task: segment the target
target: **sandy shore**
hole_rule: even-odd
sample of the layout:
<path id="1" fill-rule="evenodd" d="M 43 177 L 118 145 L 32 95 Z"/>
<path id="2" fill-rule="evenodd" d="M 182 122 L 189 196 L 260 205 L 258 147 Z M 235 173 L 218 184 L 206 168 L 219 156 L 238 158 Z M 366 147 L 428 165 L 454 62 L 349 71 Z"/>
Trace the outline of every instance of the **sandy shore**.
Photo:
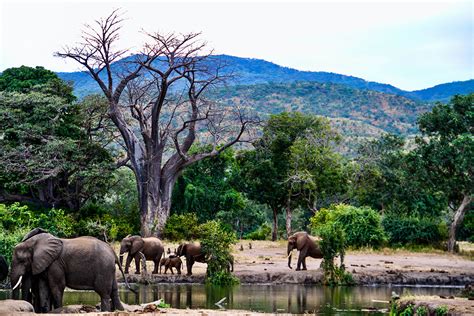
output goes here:
<path id="1" fill-rule="evenodd" d="M 357 284 L 396 284 L 463 285 L 469 283 L 474 283 L 474 261 L 464 256 L 453 255 L 440 251 L 418 253 L 391 249 L 386 249 L 378 251 L 349 251 L 344 259 L 348 271 L 352 273 Z M 293 284 L 297 283 L 320 284 L 323 276 L 320 267 L 321 259 L 307 258 L 308 271 L 295 271 L 296 266 L 297 252 L 293 254 L 292 270 L 287 267 L 286 242 L 255 241 L 251 242 L 251 250 L 248 240 L 234 245 L 233 254 L 235 258 L 234 273 L 243 283 L 258 283 Z M 207 264 L 197 263 L 193 266 L 193 276 L 186 276 L 186 268 L 183 256 L 183 275 L 162 274 L 154 275 L 149 273 L 140 275 L 132 274 L 135 270 L 133 261 L 130 270 L 131 274 L 127 277 L 130 282 L 151 283 L 174 282 L 185 283 L 203 283 Z M 174 243 L 165 243 L 165 249 L 170 248 L 172 252 L 178 245 Z M 147 266 L 149 272 L 153 270 L 153 263 L 148 261 Z M 242 245 L 244 250 L 240 251 Z"/>

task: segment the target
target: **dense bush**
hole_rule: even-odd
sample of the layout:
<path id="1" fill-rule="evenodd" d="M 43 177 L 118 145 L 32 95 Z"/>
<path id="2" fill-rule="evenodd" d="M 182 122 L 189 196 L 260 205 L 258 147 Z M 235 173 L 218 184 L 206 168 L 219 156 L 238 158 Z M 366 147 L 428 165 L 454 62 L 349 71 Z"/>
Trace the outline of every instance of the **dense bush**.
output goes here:
<path id="1" fill-rule="evenodd" d="M 375 211 L 367 207 L 358 207 L 342 204 L 338 204 L 319 211 L 310 219 L 310 228 L 315 235 L 320 235 L 321 230 L 326 224 L 337 223 L 344 231 L 347 242 L 347 246 L 358 248 L 368 246 L 377 248 L 382 246 L 386 241 L 386 236 L 383 230 L 380 215 Z"/>
<path id="2" fill-rule="evenodd" d="M 319 227 L 319 235 L 322 239 L 320 245 L 323 256 L 322 267 L 324 271 L 324 282 L 329 285 L 350 285 L 354 283 L 351 274 L 345 271 L 344 260 L 345 250 L 347 245 L 346 234 L 340 223 L 334 222 L 329 222 Z M 334 261 L 338 255 L 340 258 L 340 264 L 338 267 Z"/>
<path id="3" fill-rule="evenodd" d="M 176 241 L 183 240 L 192 240 L 198 238 L 200 230 L 197 215 L 194 213 L 188 213 L 184 214 L 174 214 L 169 217 L 165 225 L 163 232 L 163 236 L 167 239 Z"/>
<path id="4" fill-rule="evenodd" d="M 270 225 L 270 224 L 265 222 L 259 227 L 254 231 L 244 235 L 244 239 L 253 240 L 267 240 L 271 238 L 272 229 Z"/>
<path id="5" fill-rule="evenodd" d="M 0 229 L 0 255 L 2 255 L 6 258 L 9 263 L 11 263 L 12 253 L 13 253 L 13 249 L 23 238 L 30 229 L 25 227 L 23 228 L 19 228 L 15 230 L 11 231 L 3 230 Z"/>
<path id="6" fill-rule="evenodd" d="M 220 221 L 208 221 L 200 226 L 200 239 L 203 252 L 208 260 L 207 269 L 207 275 L 206 282 L 211 284 L 220 285 L 238 284 L 238 279 L 229 272 L 229 261 L 231 260 L 230 247 L 236 240 L 235 232 L 228 230 Z"/>
<path id="7" fill-rule="evenodd" d="M 472 210 L 467 211 L 464 218 L 463 222 L 457 233 L 457 239 L 460 240 L 464 240 L 472 242 L 474 242 L 474 209 L 470 209 Z"/>
<path id="8" fill-rule="evenodd" d="M 41 227 L 47 230 L 53 234 L 60 237 L 69 237 L 73 235 L 75 222 L 72 216 L 65 214 L 63 210 L 58 209 L 36 210 L 26 205 L 22 205 L 19 203 L 14 203 L 10 205 L 0 204 L 0 254 L 4 255 L 10 262 L 11 256 L 14 246 L 20 242 L 25 234 L 34 227 Z"/>
<path id="9" fill-rule="evenodd" d="M 388 236 L 389 243 L 395 246 L 407 244 L 419 244 L 432 245 L 441 242 L 447 238 L 447 225 L 442 220 L 435 218 L 402 217 L 394 214 L 388 214 L 382 219 L 382 224 Z"/>

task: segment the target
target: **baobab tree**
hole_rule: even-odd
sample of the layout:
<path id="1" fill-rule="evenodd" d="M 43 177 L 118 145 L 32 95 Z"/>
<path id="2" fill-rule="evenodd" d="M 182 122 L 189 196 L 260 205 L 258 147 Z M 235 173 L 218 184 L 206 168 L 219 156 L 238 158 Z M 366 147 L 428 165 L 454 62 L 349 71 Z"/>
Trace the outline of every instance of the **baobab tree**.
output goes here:
<path id="1" fill-rule="evenodd" d="M 145 33 L 148 39 L 141 51 L 133 55 L 126 49 L 116 49 L 123 20 L 117 11 L 113 11 L 107 18 L 95 21 L 93 26 L 87 25 L 82 35 L 82 41 L 72 47 L 65 47 L 57 56 L 74 60 L 84 67 L 100 87 L 108 102 L 108 115 L 120 132 L 127 156 L 123 163 L 132 169 L 136 178 L 141 218 L 141 232 L 143 236 L 160 235 L 170 212 L 172 190 L 179 175 L 188 166 L 200 160 L 217 155 L 227 148 L 239 142 L 248 140 L 250 128 L 259 120 L 250 116 L 246 108 L 238 107 L 229 107 L 206 98 L 206 93 L 214 86 L 221 84 L 226 77 L 222 71 L 224 66 L 212 55 L 212 51 L 207 51 L 205 43 L 199 39 L 199 33 L 177 34 Z M 196 153 L 189 150 L 196 141 L 212 144 L 210 151 Z"/>

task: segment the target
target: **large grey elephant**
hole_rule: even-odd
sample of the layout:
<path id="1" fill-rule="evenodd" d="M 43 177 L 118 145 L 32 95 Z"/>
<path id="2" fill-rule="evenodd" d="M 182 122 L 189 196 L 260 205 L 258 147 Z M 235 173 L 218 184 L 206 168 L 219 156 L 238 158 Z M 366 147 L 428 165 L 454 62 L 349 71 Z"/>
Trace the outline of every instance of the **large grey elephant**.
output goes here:
<path id="1" fill-rule="evenodd" d="M 101 298 L 101 311 L 123 310 L 123 306 L 119 299 L 117 282 L 115 274 L 115 264 L 118 264 L 118 259 L 112 248 L 106 243 L 92 237 L 82 237 L 71 239 L 60 239 L 48 233 L 41 232 L 28 238 L 15 247 L 13 254 L 11 273 L 11 281 L 14 292 L 22 282 L 22 277 L 41 277 L 36 283 L 38 287 L 39 299 L 42 306 L 47 306 L 50 299 L 54 308 L 62 307 L 63 292 L 66 286 L 77 290 L 94 290 Z M 122 268 L 120 267 L 123 276 L 126 281 Z"/>
<path id="2" fill-rule="evenodd" d="M 312 238 L 307 232 L 298 232 L 288 237 L 287 253 L 288 257 L 288 267 L 292 270 L 291 264 L 292 250 L 296 248 L 299 252 L 299 255 L 297 263 L 297 271 L 301 270 L 301 265 L 303 266 L 303 270 L 307 270 L 305 259 L 309 256 L 315 258 L 323 258 L 323 255 L 319 246 Z"/>
<path id="3" fill-rule="evenodd" d="M 4 280 L 5 280 L 8 275 L 8 264 L 6 260 L 3 256 L 0 255 L 0 282 Z"/>
<path id="4" fill-rule="evenodd" d="M 154 267 L 153 274 L 157 274 L 160 262 L 161 257 L 164 252 L 164 248 L 159 238 L 153 237 L 142 238 L 141 236 L 132 236 L 128 235 L 121 241 L 120 254 L 120 266 L 123 262 L 123 257 L 125 253 L 128 253 L 125 266 L 125 273 L 129 273 L 129 267 L 133 257 L 135 259 L 135 263 L 136 269 L 135 274 L 140 274 L 140 258 L 141 260 L 140 252 L 143 254 L 146 260 L 150 260 L 154 262 Z"/>

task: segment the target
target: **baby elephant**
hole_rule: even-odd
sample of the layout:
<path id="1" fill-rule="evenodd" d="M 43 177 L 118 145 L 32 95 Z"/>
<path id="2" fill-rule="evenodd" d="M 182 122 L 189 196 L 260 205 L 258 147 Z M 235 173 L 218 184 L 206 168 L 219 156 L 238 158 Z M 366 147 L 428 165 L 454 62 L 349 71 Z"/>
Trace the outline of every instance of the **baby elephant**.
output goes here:
<path id="1" fill-rule="evenodd" d="M 182 262 L 180 258 L 176 255 L 171 255 L 167 258 L 162 258 L 160 261 L 160 272 L 161 274 L 161 269 L 163 265 L 165 267 L 164 274 L 166 274 L 168 269 L 170 270 L 173 275 L 173 267 L 177 270 L 177 274 L 181 274 L 181 270 Z"/>

